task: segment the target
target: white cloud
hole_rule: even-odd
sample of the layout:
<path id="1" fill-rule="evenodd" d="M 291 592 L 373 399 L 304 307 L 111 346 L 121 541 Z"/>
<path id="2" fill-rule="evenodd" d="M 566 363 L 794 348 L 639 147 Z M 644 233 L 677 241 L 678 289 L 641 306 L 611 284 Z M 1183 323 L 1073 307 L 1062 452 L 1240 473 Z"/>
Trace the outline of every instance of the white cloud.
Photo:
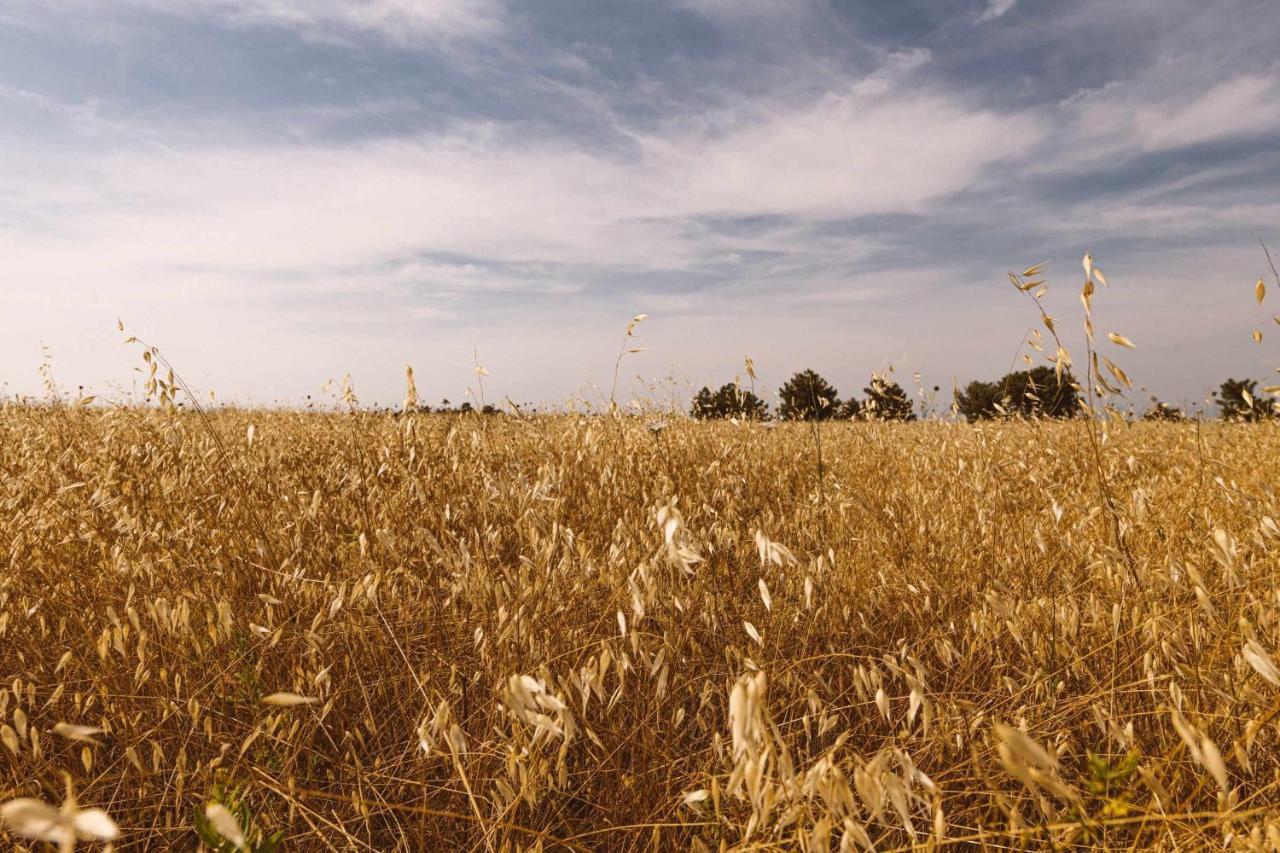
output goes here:
<path id="1" fill-rule="evenodd" d="M 109 360 L 117 315 L 195 368 L 194 382 L 270 396 L 296 393 L 346 369 L 380 371 L 394 399 L 402 362 L 413 360 L 425 387 L 452 368 L 469 377 L 471 345 L 515 393 L 558 393 L 611 358 L 616 329 L 598 330 L 602 314 L 653 313 L 645 344 L 680 364 L 732 371 L 744 350 L 779 371 L 815 364 L 872 364 L 907 344 L 936 381 L 1005 369 L 1017 335 L 985 334 L 991 328 L 1020 332 L 1025 318 L 990 267 L 1037 261 L 1068 242 L 1194 240 L 1275 220 L 1275 206 L 1231 195 L 1223 180 L 1204 198 L 1209 169 L 1189 167 L 1175 178 L 1080 205 L 1032 198 L 1027 171 L 1091 180 L 1093 169 L 1192 144 L 1257 135 L 1280 129 L 1280 88 L 1266 69 L 1241 76 L 1160 57 L 1114 83 L 1060 103 L 1009 111 L 981 107 L 931 78 L 928 49 L 891 52 L 877 70 L 857 80 L 822 51 L 783 60 L 785 85 L 744 63 L 745 81 L 712 80 L 689 101 L 657 72 L 638 82 L 625 106 L 602 80 L 550 81 L 608 126 L 613 149 L 598 145 L 590 133 L 547 130 L 565 115 L 531 102 L 536 124 L 451 124 L 446 132 L 333 142 L 261 144 L 245 117 L 188 106 L 185 115 L 91 99 L 68 105 L 25 88 L 0 86 L 0 137 L 0 250 L 8 283 L 0 288 L 0 315 L 33 318 L 0 340 L 0 360 L 34 367 L 42 338 L 52 344 L 67 377 L 95 379 Z M 347 39 L 362 33 L 402 46 L 507 33 L 497 1 L 120 0 L 226 27 L 283 27 L 313 39 Z M 413 124 L 419 100 L 391 93 L 377 98 L 263 108 L 252 121 L 390 128 Z M 788 10 L 812 16 L 790 36 L 804 43 L 817 4 L 689 0 L 702 13 L 746 30 L 786 30 Z M 1203 275 L 1152 255 L 1146 296 L 1167 301 L 1166 320 Z M 906 222 L 919 245 L 877 226 L 832 221 L 900 214 L 929 216 Z M 1207 302 L 1180 319 L 1179 335 L 1221 319 Z M 1135 282 L 1133 266 L 1100 258 L 1113 281 Z M 1010 25 L 984 29 L 984 39 L 1020 36 Z M 1115 323 L 1139 338 L 1135 307 Z M 1215 255 L 1223 270 L 1256 248 Z M 1000 17 L 1015 4 L 993 0 L 982 18 Z M 979 204 L 953 196 L 971 188 L 987 194 Z M 958 245 L 981 224 L 980 246 Z M 532 86 L 524 68 L 509 78 Z M 1234 156 L 1218 172 L 1241 166 Z"/>
<path id="2" fill-rule="evenodd" d="M 49 152 L 31 147 L 5 152 L 13 167 L 0 177 L 0 246 L 12 286 L 0 294 L 0 312 L 43 319 L 0 345 L 6 358 L 19 361 L 41 335 L 74 351 L 113 326 L 115 316 L 189 341 L 210 333 L 211 324 L 226 324 L 221 341 L 243 353 L 315 352 L 297 325 L 354 323 L 391 341 L 406 320 L 464 322 L 469 299 L 504 290 L 551 298 L 615 276 L 723 275 L 725 269 L 741 269 L 743 285 L 792 290 L 810 285 L 835 288 L 839 271 L 876 249 L 869 241 L 821 234 L 812 227 L 827 218 L 914 212 L 975 182 L 986 165 L 1027 150 L 1043 130 L 1029 118 L 966 108 L 954 99 L 904 87 L 880 97 L 847 89 L 806 104 L 779 107 L 758 101 L 708 121 L 681 121 L 638 135 L 639 151 L 626 158 L 553 138 L 531 138 L 488 125 L 455 128 L 450 134 L 321 146 L 214 146 L 193 139 L 176 144 L 181 154 L 139 145 L 126 132 L 107 145 Z M 738 233 L 706 224 L 714 218 L 771 217 L 777 224 Z"/>
<path id="3" fill-rule="evenodd" d="M 1280 128 L 1280 82 L 1273 76 L 1245 75 L 1216 85 L 1201 94 L 1186 101 L 1175 97 L 1162 107 L 1150 107 L 1138 110 L 1133 116 L 1134 129 L 1141 144 L 1149 150 L 1161 150 L 1217 140 L 1259 135 Z"/>
<path id="4" fill-rule="evenodd" d="M 900 84 L 903 78 L 915 70 L 928 64 L 932 58 L 932 52 L 926 48 L 911 48 L 891 52 L 886 58 L 881 67 L 854 85 L 852 91 L 855 95 L 869 97 L 886 94 L 895 86 Z"/>
<path id="5" fill-rule="evenodd" d="M 903 93 L 891 98 L 864 98 L 852 93 L 834 93 L 804 107 L 776 112 L 744 121 L 722 136 L 711 138 L 680 136 L 646 141 L 654 159 L 668 176 L 669 206 L 690 214 L 752 215 L 773 214 L 838 217 L 919 211 L 926 202 L 968 187 L 987 164 L 1032 149 L 1043 131 L 1031 118 L 968 109 L 942 96 Z"/>
<path id="6" fill-rule="evenodd" d="M 794 0 L 677 0 L 677 4 L 712 20 L 730 21 L 746 19 L 793 15 L 800 11 L 800 5 Z"/>
<path id="7" fill-rule="evenodd" d="M 988 0 L 988 5 L 979 16 L 977 20 L 981 23 L 996 19 L 1002 17 L 1014 8 L 1020 0 Z"/>
<path id="8" fill-rule="evenodd" d="M 491 34 L 500 27 L 502 10 L 497 0 L 126 0 L 133 4 L 172 14 L 210 15 L 237 26 L 274 26 L 293 29 L 313 38 L 341 37 L 355 33 L 371 33 L 396 44 L 412 44 L 425 39 L 467 38 Z"/>
<path id="9" fill-rule="evenodd" d="M 1111 83 L 1102 87 L 1077 93 L 1060 104 L 1065 114 L 1062 131 L 1054 136 L 1053 152 L 1039 161 L 1038 170 L 1059 173 L 1086 172 L 1104 165 L 1115 166 L 1135 157 L 1203 144 L 1258 138 L 1280 131 L 1280 76 L 1246 73 L 1215 84 L 1188 80 L 1175 85 L 1158 78 Z"/>
<path id="10" fill-rule="evenodd" d="M 363 267 L 423 252 L 453 253 L 497 261 L 687 269 L 699 264 L 702 243 L 684 235 L 678 221 L 694 217 L 790 216 L 805 219 L 909 212 L 970 185 L 986 164 L 1029 150 L 1041 131 L 1035 122 L 1018 116 L 971 110 L 941 96 L 905 93 L 877 100 L 843 92 L 791 110 L 761 108 L 722 120 L 725 129 L 712 132 L 677 123 L 664 132 L 640 136 L 641 155 L 628 161 L 554 140 L 525 139 L 480 126 L 437 137 L 355 143 L 338 147 L 196 148 L 182 155 L 129 149 L 106 155 L 84 152 L 75 160 L 44 161 L 32 152 L 22 173 L 40 179 L 5 178 L 27 197 L 81 196 L 96 187 L 98 204 L 49 206 L 45 216 L 61 216 L 42 240 L 49 249 L 40 261 L 59 268 L 59 258 L 88 253 L 130 266 L 133 273 L 231 265 L 236 269 L 272 271 Z M 29 233 L 14 249 L 30 257 L 43 242 Z"/>

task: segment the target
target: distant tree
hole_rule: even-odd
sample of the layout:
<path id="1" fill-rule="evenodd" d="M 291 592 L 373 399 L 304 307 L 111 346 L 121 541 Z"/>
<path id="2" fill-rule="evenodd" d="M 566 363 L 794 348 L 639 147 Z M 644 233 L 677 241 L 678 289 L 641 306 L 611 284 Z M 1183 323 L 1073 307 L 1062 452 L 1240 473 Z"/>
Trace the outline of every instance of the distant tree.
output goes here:
<path id="1" fill-rule="evenodd" d="M 862 408 L 862 417 L 868 420 L 888 420 L 911 421 L 916 419 L 912 402 L 905 391 L 898 383 L 878 374 L 873 374 L 870 385 L 863 389 L 868 398 Z"/>
<path id="2" fill-rule="evenodd" d="M 691 405 L 691 416 L 701 419 L 716 419 L 763 420 L 768 417 L 768 405 L 751 391 L 742 388 L 734 383 L 727 383 L 714 393 L 704 386 L 695 396 Z"/>
<path id="3" fill-rule="evenodd" d="M 1075 416 L 1079 410 L 1077 385 L 1069 370 L 1064 372 L 1060 383 L 1054 369 L 1047 366 L 1040 366 L 1028 371 L 1018 371 L 1007 374 L 996 382 L 973 381 L 955 395 L 958 412 L 970 421 L 1007 417 L 1040 417 L 1067 418 Z"/>
<path id="4" fill-rule="evenodd" d="M 858 398 L 851 397 L 840 404 L 837 417 L 844 419 L 855 420 L 861 418 L 863 414 L 863 403 Z"/>
<path id="5" fill-rule="evenodd" d="M 1257 382 L 1251 379 L 1239 380 L 1230 378 L 1222 383 L 1215 397 L 1223 419 L 1228 421 L 1245 422 L 1255 422 L 1280 415 L 1280 410 L 1275 399 L 1261 396 L 1257 390 Z"/>
<path id="6" fill-rule="evenodd" d="M 695 395 L 691 403 L 690 414 L 697 419 L 707 419 L 714 418 L 715 404 L 715 395 L 708 386 L 703 386 Z"/>
<path id="7" fill-rule="evenodd" d="M 1186 420 L 1185 414 L 1181 408 L 1161 401 L 1152 396 L 1150 406 L 1143 415 L 1142 420 L 1147 421 L 1180 422 Z"/>
<path id="8" fill-rule="evenodd" d="M 433 409 L 422 403 L 415 411 L 425 413 L 434 411 L 439 414 L 450 414 L 454 415 L 475 413 L 487 416 L 503 414 L 503 410 L 492 404 L 485 404 L 481 407 L 477 407 L 469 401 L 465 401 L 457 406 L 453 406 L 448 399 L 444 397 L 437 408 Z M 523 411 L 518 406 L 516 411 Z"/>
<path id="9" fill-rule="evenodd" d="M 982 419 L 989 419 L 1009 414 L 1003 407 L 998 408 L 1002 396 L 999 383 L 973 380 L 962 390 L 957 389 L 954 393 L 956 411 L 970 422 Z"/>
<path id="10" fill-rule="evenodd" d="M 825 420 L 834 417 L 839 411 L 838 391 L 813 370 L 804 370 L 793 375 L 779 390 L 779 416 L 786 420 Z"/>

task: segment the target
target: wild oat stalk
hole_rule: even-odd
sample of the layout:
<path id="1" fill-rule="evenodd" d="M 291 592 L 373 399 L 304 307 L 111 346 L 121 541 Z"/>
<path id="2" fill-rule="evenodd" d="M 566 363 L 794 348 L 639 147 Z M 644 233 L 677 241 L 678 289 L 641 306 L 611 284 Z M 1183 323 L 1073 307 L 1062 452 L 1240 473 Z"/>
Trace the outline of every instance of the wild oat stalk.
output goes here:
<path id="1" fill-rule="evenodd" d="M 816 851 L 963 848 L 1269 849 L 1280 844 L 1280 610 L 1275 607 L 1280 501 L 1273 483 L 1280 433 L 1270 425 L 1145 422 L 1103 433 L 1102 417 L 1018 429 L 1007 423 L 873 422 L 821 432 L 825 500 L 814 495 L 809 427 L 576 415 L 530 417 L 366 412 L 346 382 L 343 412 L 4 404 L 0 416 L 0 847 L 111 842 L 128 849 L 335 849 L 792 849 Z M 1090 413 L 1128 385 L 1096 347 L 1089 346 Z M 156 370 L 153 389 L 170 403 L 183 384 Z M 266 566 L 242 557 L 258 536 L 276 557 Z M 1133 558 L 1117 566 L 1117 540 Z"/>

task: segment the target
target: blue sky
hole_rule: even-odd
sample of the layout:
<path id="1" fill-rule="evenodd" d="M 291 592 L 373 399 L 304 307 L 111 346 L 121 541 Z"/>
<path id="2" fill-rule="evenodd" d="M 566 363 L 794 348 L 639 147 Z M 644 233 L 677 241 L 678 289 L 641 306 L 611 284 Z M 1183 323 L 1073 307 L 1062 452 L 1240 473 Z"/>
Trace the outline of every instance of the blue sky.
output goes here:
<path id="1" fill-rule="evenodd" d="M 903 381 L 943 387 L 1005 373 L 1037 316 L 1004 273 L 1048 260 L 1049 308 L 1078 345 L 1080 256 L 1090 250 L 1112 285 L 1095 298 L 1098 327 L 1123 332 L 1140 346 L 1119 360 L 1136 382 L 1171 400 L 1196 401 L 1228 374 L 1273 381 L 1280 330 L 1252 300 L 1253 282 L 1266 270 L 1258 235 L 1280 250 L 1280 5 L 1270 0 L 964 0 L 839 3 L 814 0 L 434 0 L 6 0 L 0 3 L 0 379 L 10 392 L 35 392 L 44 345 L 60 383 L 115 395 L 132 384 L 137 355 L 121 344 L 115 321 L 161 347 L 194 385 L 240 401 L 296 403 L 347 372 L 364 400 L 392 402 L 403 396 L 403 365 L 413 363 L 424 398 L 462 400 L 479 357 L 489 399 L 559 401 L 607 389 L 626 320 L 642 311 L 641 352 L 624 363 L 630 393 L 685 396 L 688 387 L 731 380 L 751 355 L 767 388 L 810 366 L 848 393 L 891 364 Z"/>

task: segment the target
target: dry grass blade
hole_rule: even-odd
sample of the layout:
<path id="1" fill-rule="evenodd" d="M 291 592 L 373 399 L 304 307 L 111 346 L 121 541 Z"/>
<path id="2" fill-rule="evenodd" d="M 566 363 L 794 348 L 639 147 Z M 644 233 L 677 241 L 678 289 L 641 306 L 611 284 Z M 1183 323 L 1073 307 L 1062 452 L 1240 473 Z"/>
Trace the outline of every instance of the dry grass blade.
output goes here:
<path id="1" fill-rule="evenodd" d="M 289 692 L 277 692 L 266 696 L 261 699 L 263 704 L 285 707 L 313 704 L 319 701 L 318 699 Z"/>
<path id="2" fill-rule="evenodd" d="M 806 423 L 701 422 L 659 415 L 488 417 L 403 411 L 322 413 L 93 406 L 0 407 L 1 532 L 7 569 L 0 586 L 0 780 L 11 801 L 0 807 L 0 847 L 107 839 L 142 849 L 192 849 L 198 819 L 239 849 L 256 850 L 277 832 L 290 849 L 841 849 L 883 849 L 962 844 L 1194 849 L 1280 837 L 1280 611 L 1275 606 L 1280 507 L 1272 476 L 1280 435 L 1271 425 L 1165 421 L 1110 424 L 1101 392 L 1088 400 L 1094 419 L 826 423 L 821 481 L 812 477 L 813 434 Z M 1080 397 L 1138 383 L 1090 345 Z M 1042 324 L 1043 375 L 1070 374 L 1072 355 Z M 87 807 L 42 802 L 65 769 Z M 1040 300 L 1042 269 L 1014 278 L 1020 299 Z"/>

